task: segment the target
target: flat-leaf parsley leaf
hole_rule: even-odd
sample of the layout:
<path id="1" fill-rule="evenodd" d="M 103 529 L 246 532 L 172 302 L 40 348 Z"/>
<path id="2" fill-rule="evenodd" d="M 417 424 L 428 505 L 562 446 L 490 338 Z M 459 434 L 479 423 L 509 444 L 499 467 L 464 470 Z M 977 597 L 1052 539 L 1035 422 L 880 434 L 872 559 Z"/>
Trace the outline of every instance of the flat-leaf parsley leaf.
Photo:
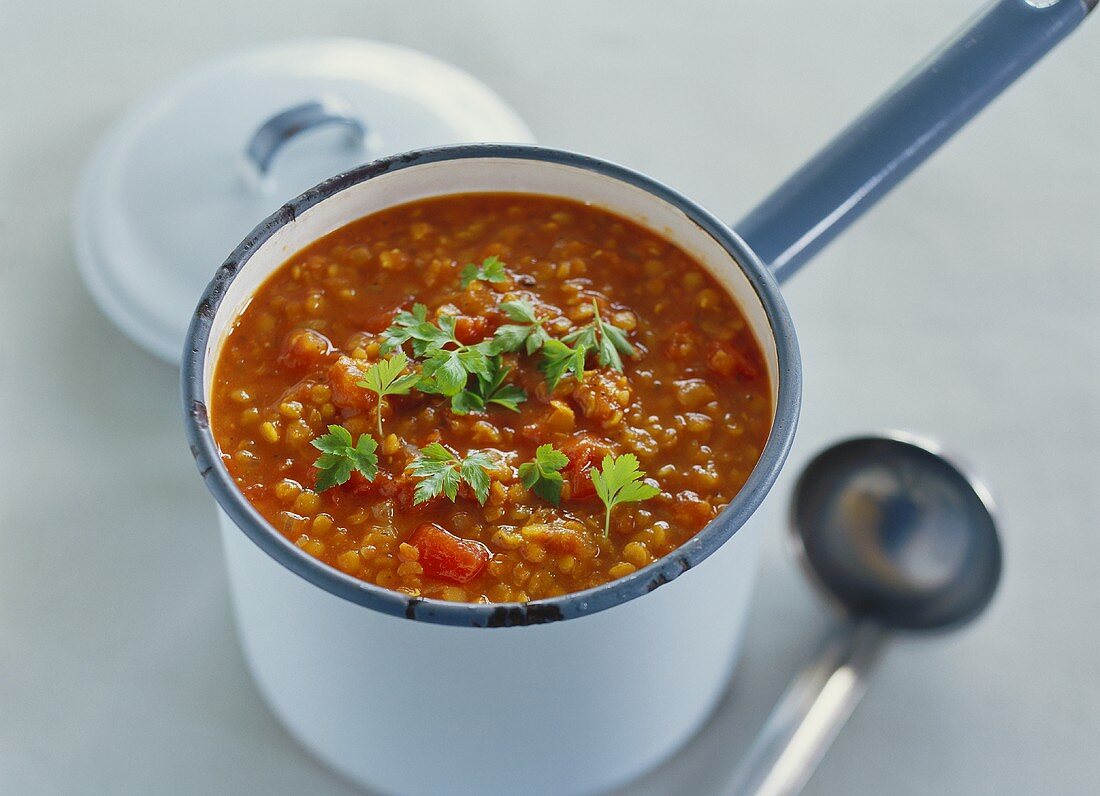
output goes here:
<path id="1" fill-rule="evenodd" d="M 450 339 L 444 331 L 427 320 L 427 308 L 424 304 L 415 303 L 411 311 L 399 310 L 391 324 L 382 334 L 381 354 L 387 354 L 411 340 L 414 354 L 419 357 L 431 348 L 445 345 Z"/>
<path id="2" fill-rule="evenodd" d="M 627 338 L 625 331 L 602 319 L 597 301 L 592 299 L 593 320 L 584 326 L 564 336 L 562 340 L 567 343 L 576 343 L 596 352 L 600 365 L 622 372 L 623 366 L 620 354 L 633 357 L 637 355 L 637 351 Z"/>
<path id="3" fill-rule="evenodd" d="M 411 340 L 414 355 L 422 360 L 421 374 L 416 385 L 422 392 L 454 396 L 464 389 L 471 374 L 490 379 L 488 359 L 494 352 L 492 341 L 484 341 L 471 345 L 460 342 L 456 335 L 456 319 L 453 315 L 441 314 L 436 325 L 427 320 L 427 308 L 418 302 L 411 311 L 399 311 L 390 327 L 383 332 L 382 354 L 389 353 Z"/>
<path id="4" fill-rule="evenodd" d="M 502 365 L 499 355 L 488 358 L 487 374 L 475 374 L 475 380 L 471 387 L 458 393 L 452 397 L 452 409 L 457 415 L 485 411 L 492 403 L 514 411 L 519 411 L 519 404 L 526 400 L 527 396 L 523 389 L 513 384 L 506 384 L 505 379 L 511 369 Z"/>
<path id="5" fill-rule="evenodd" d="M 560 340 L 552 338 L 547 340 L 543 346 L 543 359 L 539 366 L 545 377 L 550 391 L 554 390 L 562 378 L 571 372 L 578 382 L 583 382 L 585 361 L 588 349 L 582 343 L 574 349 Z"/>
<path id="6" fill-rule="evenodd" d="M 442 494 L 454 503 L 461 482 L 468 484 L 473 491 L 478 502 L 483 505 L 487 499 L 490 481 L 488 471 L 494 464 L 485 452 L 473 452 L 461 460 L 436 441 L 421 449 L 420 455 L 405 468 L 414 476 L 421 478 L 414 492 L 414 506 Z"/>
<path id="7" fill-rule="evenodd" d="M 550 338 L 543 326 L 543 321 L 535 315 L 534 307 L 524 299 L 500 303 L 499 308 L 513 323 L 500 326 L 496 331 L 492 342 L 494 350 L 499 353 L 515 352 L 523 348 L 529 356 L 541 348 Z"/>
<path id="8" fill-rule="evenodd" d="M 498 257 L 494 255 L 485 259 L 480 266 L 473 263 L 466 265 L 461 272 L 461 287 L 465 289 L 472 281 L 478 280 L 497 283 L 507 281 L 507 276 L 504 270 L 504 263 L 500 261 Z"/>
<path id="9" fill-rule="evenodd" d="M 406 395 L 421 379 L 420 373 L 410 373 L 402 375 L 408 363 L 408 357 L 399 350 L 387 359 L 378 361 L 367 369 L 362 380 L 357 382 L 358 386 L 363 387 L 373 392 L 378 396 L 377 415 L 377 426 L 379 440 L 383 435 L 382 417 L 384 397 L 388 395 Z"/>
<path id="10" fill-rule="evenodd" d="M 311 441 L 311 445 L 321 451 L 322 455 L 312 465 L 319 471 L 316 477 L 316 488 L 321 491 L 346 483 L 353 471 L 357 471 L 369 481 L 373 481 L 377 473 L 377 443 L 369 434 L 362 434 L 354 446 L 351 433 L 345 428 L 339 425 L 328 425 L 328 433 Z"/>
<path id="11" fill-rule="evenodd" d="M 563 478 L 559 471 L 568 465 L 568 457 L 550 444 L 539 445 L 532 461 L 521 464 L 519 468 L 519 475 L 524 486 L 554 505 L 558 505 L 561 497 Z"/>
<path id="12" fill-rule="evenodd" d="M 643 481 L 646 472 L 640 470 L 637 458 L 632 454 L 625 454 L 615 458 L 608 454 L 603 458 L 600 470 L 592 469 L 590 475 L 598 496 L 606 506 L 604 538 L 609 536 L 611 511 L 614 507 L 622 503 L 644 501 L 661 493 L 657 487 Z"/>

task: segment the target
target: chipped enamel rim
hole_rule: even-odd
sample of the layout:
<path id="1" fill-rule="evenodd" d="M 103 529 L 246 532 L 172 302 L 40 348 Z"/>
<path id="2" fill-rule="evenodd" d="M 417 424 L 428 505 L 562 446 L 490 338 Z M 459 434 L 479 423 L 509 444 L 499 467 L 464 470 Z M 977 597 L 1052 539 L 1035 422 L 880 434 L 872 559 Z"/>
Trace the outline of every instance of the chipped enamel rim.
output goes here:
<path id="1" fill-rule="evenodd" d="M 758 507 L 774 483 L 791 447 L 801 402 L 801 366 L 793 324 L 774 277 L 736 233 L 696 203 L 654 179 L 613 163 L 575 153 L 544 147 L 503 144 L 473 144 L 420 150 L 378 160 L 327 180 L 284 205 L 255 228 L 220 267 L 200 300 L 187 334 L 182 364 L 181 382 L 187 437 L 199 471 L 221 508 L 252 541 L 284 567 L 331 594 L 385 614 L 450 626 L 496 627 L 528 625 L 572 619 L 605 610 L 653 591 L 701 562 L 733 536 Z M 215 316 L 228 288 L 255 251 L 275 233 L 310 208 L 361 182 L 407 168 L 448 159 L 510 158 L 564 165 L 595 172 L 644 190 L 685 214 L 733 258 L 758 296 L 771 329 L 778 363 L 778 385 L 774 420 L 765 448 L 744 486 L 723 511 L 702 530 L 671 553 L 634 573 L 591 589 L 524 603 L 455 603 L 406 595 L 351 577 L 309 555 L 275 530 L 241 494 L 222 462 L 208 422 L 204 383 L 207 349 Z M 458 185 L 443 194 L 463 192 Z"/>

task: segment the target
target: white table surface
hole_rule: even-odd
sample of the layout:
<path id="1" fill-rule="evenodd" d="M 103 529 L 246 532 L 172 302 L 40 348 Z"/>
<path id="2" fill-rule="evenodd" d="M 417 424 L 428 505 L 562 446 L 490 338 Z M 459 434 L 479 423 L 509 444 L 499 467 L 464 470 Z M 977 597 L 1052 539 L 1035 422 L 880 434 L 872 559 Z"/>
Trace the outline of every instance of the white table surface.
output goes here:
<path id="1" fill-rule="evenodd" d="M 75 273 L 68 221 L 75 177 L 97 137 L 135 98 L 207 58 L 258 41 L 335 32 L 404 43 L 453 61 L 495 87 L 527 120 L 542 143 L 603 155 L 660 177 L 732 221 L 973 11 L 976 0 L 702 2 L 406 3 L 194 0 L 190 2 L 0 2 L 0 618 L 0 793 L 354 793 L 294 744 L 260 702 L 236 646 L 212 505 L 183 443 L 175 370 L 134 347 L 98 312 Z M 1007 563 L 1002 589 L 987 615 L 957 636 L 906 642 L 889 651 L 864 701 L 809 785 L 810 794 L 1080 794 L 1100 792 L 1100 487 L 1100 19 L 1089 22 L 795 279 L 787 290 L 806 361 L 805 409 L 792 461 L 764 511 L 773 519 L 743 665 L 716 717 L 680 756 L 628 790 L 636 794 L 714 793 L 829 619 L 788 559 L 782 543 L 784 505 L 795 473 L 815 448 L 846 434 L 887 426 L 932 433 L 973 461 L 1001 499 Z"/>

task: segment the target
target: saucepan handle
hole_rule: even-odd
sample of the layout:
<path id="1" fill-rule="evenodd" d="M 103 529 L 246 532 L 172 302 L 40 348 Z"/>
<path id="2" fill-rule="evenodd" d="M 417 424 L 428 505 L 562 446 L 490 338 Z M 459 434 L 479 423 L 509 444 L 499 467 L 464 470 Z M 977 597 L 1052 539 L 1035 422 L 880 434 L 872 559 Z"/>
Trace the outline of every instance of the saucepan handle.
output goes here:
<path id="1" fill-rule="evenodd" d="M 734 226 L 782 282 L 907 175 L 996 96 L 1071 32 L 1097 4 L 1097 0 L 997 0 L 936 51 Z"/>

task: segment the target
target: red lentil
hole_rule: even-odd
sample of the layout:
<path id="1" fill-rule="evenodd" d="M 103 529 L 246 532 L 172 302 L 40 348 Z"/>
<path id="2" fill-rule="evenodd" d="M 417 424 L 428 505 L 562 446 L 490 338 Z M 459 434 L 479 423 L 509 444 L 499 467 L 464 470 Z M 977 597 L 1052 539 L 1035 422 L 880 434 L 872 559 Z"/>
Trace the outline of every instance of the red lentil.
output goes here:
<path id="1" fill-rule="evenodd" d="M 759 347 L 733 300 L 698 262 L 655 233 L 601 209 L 555 198 L 514 194 L 468 194 L 429 199 L 385 210 L 347 225 L 301 251 L 271 276 L 237 320 L 217 363 L 211 410 L 212 426 L 226 465 L 242 492 L 272 525 L 309 554 L 356 577 L 409 594 L 449 600 L 495 602 L 537 599 L 585 589 L 631 573 L 672 551 L 704 527 L 744 484 L 763 447 L 771 425 L 770 385 Z M 533 355 L 505 354 L 511 380 L 528 394 L 518 413 L 492 405 L 484 414 L 456 415 L 443 397 L 418 393 L 386 397 L 381 409 L 386 433 L 378 442 L 378 475 L 370 483 L 356 472 L 346 484 L 322 492 L 314 488 L 316 450 L 308 444 L 336 422 L 356 436 L 375 433 L 379 399 L 356 383 L 381 355 L 380 335 L 398 311 L 419 302 L 428 306 L 430 319 L 454 314 L 458 340 L 469 345 L 490 337 L 505 320 L 499 304 L 521 298 L 531 302 L 551 336 L 560 338 L 592 319 L 595 300 L 603 317 L 627 333 L 639 356 L 625 357 L 623 373 L 601 366 L 590 356 L 583 383 L 567 377 L 551 393 Z M 414 506 L 415 479 L 404 471 L 418 449 L 438 440 L 460 455 L 483 450 L 493 458 L 490 493 L 483 507 L 465 490 L 453 503 L 441 497 Z M 653 500 L 616 507 L 609 537 L 603 537 L 604 510 L 588 475 L 605 454 L 633 453 L 662 491 Z M 545 442 L 567 454 L 561 504 L 554 506 L 521 486 L 517 469 Z M 460 284 L 461 269 L 495 254 L 506 266 L 505 281 Z"/>

